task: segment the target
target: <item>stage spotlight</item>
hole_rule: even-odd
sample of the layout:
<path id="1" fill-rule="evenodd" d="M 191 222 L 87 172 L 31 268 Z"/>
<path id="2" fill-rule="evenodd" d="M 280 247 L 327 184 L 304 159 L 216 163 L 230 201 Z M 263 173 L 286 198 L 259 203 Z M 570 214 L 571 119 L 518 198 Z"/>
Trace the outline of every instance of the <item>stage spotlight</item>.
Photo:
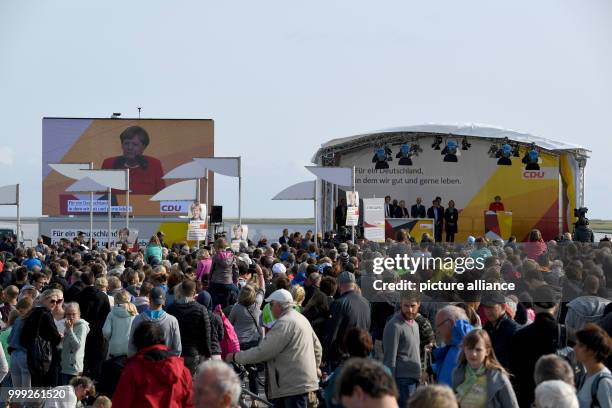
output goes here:
<path id="1" fill-rule="evenodd" d="M 441 136 L 435 136 L 434 142 L 432 143 L 431 147 L 435 150 L 440 150 L 440 145 L 442 144 L 443 140 Z"/>
<path id="2" fill-rule="evenodd" d="M 525 170 L 540 170 L 540 166 L 539 164 L 541 161 L 540 157 L 539 152 L 533 142 L 528 148 L 522 160 L 522 163 L 526 164 Z"/>
<path id="3" fill-rule="evenodd" d="M 409 143 L 405 143 L 400 146 L 400 151 L 396 154 L 396 158 L 399 158 L 398 165 L 410 166 L 413 164 L 411 158 L 413 154 L 412 151 L 412 147 Z"/>
<path id="4" fill-rule="evenodd" d="M 458 160 L 457 156 L 458 154 L 458 145 L 457 141 L 453 140 L 448 140 L 445 147 L 441 152 L 442 155 L 445 155 L 443 161 L 446 162 L 457 162 Z"/>
<path id="5" fill-rule="evenodd" d="M 471 146 L 471 145 L 468 141 L 466 137 L 464 137 L 462 141 L 462 150 L 468 150 Z"/>
<path id="6" fill-rule="evenodd" d="M 388 161 L 392 161 L 392 153 L 390 147 L 384 146 L 376 149 L 371 162 L 376 163 L 375 169 L 389 169 Z"/>
<path id="7" fill-rule="evenodd" d="M 512 162 L 510 158 L 513 152 L 513 149 L 511 145 L 507 143 L 503 143 L 497 151 L 496 154 L 497 159 L 498 157 L 497 165 L 512 165 Z"/>

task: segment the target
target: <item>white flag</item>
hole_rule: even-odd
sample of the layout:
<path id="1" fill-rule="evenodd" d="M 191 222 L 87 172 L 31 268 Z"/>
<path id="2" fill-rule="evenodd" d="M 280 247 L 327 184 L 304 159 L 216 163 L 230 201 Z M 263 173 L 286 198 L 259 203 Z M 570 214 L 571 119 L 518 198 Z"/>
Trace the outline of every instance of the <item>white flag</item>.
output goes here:
<path id="1" fill-rule="evenodd" d="M 192 179 L 175 183 L 167 187 L 166 187 L 150 198 L 150 201 L 179 201 L 183 200 L 196 201 L 196 188 L 197 180 Z"/>
<path id="2" fill-rule="evenodd" d="M 198 163 L 201 167 L 226 176 L 235 177 L 240 177 L 240 160 L 236 156 L 231 158 L 194 158 L 193 160 Z"/>
<path id="3" fill-rule="evenodd" d="M 192 161 L 181 165 L 175 168 L 162 177 L 165 179 L 188 179 L 207 178 L 207 173 L 206 168 L 196 161 Z"/>
<path id="4" fill-rule="evenodd" d="M 273 197 L 272 200 L 315 200 L 315 180 L 311 180 L 313 181 L 308 181 L 297 183 L 286 188 Z"/>
<path id="5" fill-rule="evenodd" d="M 14 205 L 18 204 L 17 199 L 17 194 L 18 184 L 10 185 L 0 187 L 0 205 Z"/>
<path id="6" fill-rule="evenodd" d="M 325 167 L 309 166 L 305 166 L 307 169 L 321 179 L 340 186 L 353 187 L 353 169 L 346 167 Z"/>

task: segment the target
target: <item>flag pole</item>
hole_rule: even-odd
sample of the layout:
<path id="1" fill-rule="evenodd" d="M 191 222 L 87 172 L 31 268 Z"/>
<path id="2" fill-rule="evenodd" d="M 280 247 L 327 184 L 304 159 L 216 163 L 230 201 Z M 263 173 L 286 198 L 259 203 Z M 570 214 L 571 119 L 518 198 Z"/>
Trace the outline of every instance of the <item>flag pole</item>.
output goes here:
<path id="1" fill-rule="evenodd" d="M 355 174 L 355 166 L 353 166 L 352 169 L 352 181 L 353 193 L 354 195 L 356 191 Z M 353 225 L 351 226 L 352 232 L 352 237 L 351 235 L 352 241 L 352 243 L 355 244 L 355 226 Z"/>
<path id="2" fill-rule="evenodd" d="M 90 238 L 89 241 L 89 247 L 91 251 L 93 248 L 93 198 L 94 192 L 90 190 L 90 196 L 89 227 Z M 93 170 L 94 163 L 90 161 L 90 170 Z"/>
<path id="3" fill-rule="evenodd" d="M 112 194 L 111 187 L 108 187 L 107 200 L 108 221 L 108 228 L 107 247 L 110 251 L 111 245 L 110 247 L 111 239 L 111 226 L 112 220 L 111 222 L 112 213 L 111 209 L 112 205 L 111 194 Z"/>
<path id="4" fill-rule="evenodd" d="M 16 222 L 17 226 L 17 247 L 20 247 L 21 241 L 21 228 L 20 207 L 20 185 L 18 182 L 16 192 L 16 199 L 17 215 L 16 213 L 17 218 Z"/>

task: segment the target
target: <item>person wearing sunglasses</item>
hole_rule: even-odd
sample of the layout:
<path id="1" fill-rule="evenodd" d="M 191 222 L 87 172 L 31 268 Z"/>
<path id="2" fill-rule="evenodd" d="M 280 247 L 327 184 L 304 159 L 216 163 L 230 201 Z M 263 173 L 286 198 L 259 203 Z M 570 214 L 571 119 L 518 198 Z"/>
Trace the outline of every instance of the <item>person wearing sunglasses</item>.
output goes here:
<path id="1" fill-rule="evenodd" d="M 57 374 L 57 367 L 60 360 L 60 356 L 57 347 L 63 338 L 57 329 L 51 310 L 57 305 L 58 301 L 61 297 L 62 291 L 55 289 L 47 289 L 35 299 L 35 306 L 24 320 L 20 340 L 21 344 L 27 351 L 27 363 L 31 377 L 31 387 L 49 387 L 56 386 L 58 381 Z M 50 345 L 50 353 L 35 352 L 45 343 Z"/>

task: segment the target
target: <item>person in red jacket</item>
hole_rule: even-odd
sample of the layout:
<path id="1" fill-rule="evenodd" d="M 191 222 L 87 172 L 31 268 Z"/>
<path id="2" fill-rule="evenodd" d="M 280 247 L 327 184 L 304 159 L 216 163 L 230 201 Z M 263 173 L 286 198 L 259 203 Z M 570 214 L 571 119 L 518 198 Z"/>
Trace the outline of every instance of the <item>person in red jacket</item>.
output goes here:
<path id="1" fill-rule="evenodd" d="M 490 203 L 489 207 L 489 211 L 493 211 L 497 212 L 498 211 L 504 211 L 504 205 L 501 200 L 501 197 L 498 195 L 494 197 L 494 202 Z"/>
<path id="2" fill-rule="evenodd" d="M 133 341 L 138 351 L 136 355 L 128 359 L 112 399 L 113 408 L 155 408 L 159 407 L 170 408 L 193 408 L 192 393 L 192 377 L 181 358 L 171 354 L 164 341 L 164 332 L 158 324 L 150 321 L 143 321 L 134 332 Z"/>
<path id="3" fill-rule="evenodd" d="M 152 157 L 143 155 L 144 151 L 150 142 L 149 136 L 145 129 L 139 126 L 130 126 L 121 133 L 120 137 L 123 154 L 120 156 L 107 158 L 103 161 L 101 169 L 130 169 L 129 185 L 131 194 L 153 195 L 165 187 L 165 182 L 162 177 L 164 175 L 160 160 Z"/>

